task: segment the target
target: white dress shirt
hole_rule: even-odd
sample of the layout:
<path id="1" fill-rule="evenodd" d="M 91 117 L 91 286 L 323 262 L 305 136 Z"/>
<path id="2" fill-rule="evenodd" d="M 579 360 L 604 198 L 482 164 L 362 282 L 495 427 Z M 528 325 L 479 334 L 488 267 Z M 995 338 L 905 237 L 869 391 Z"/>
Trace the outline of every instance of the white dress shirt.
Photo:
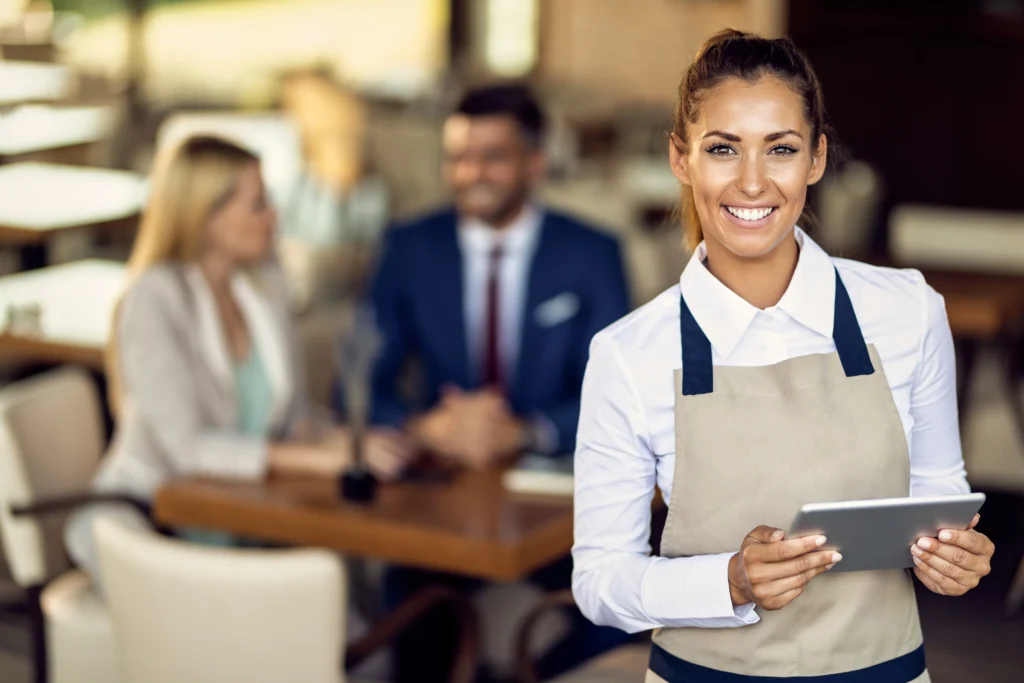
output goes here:
<path id="1" fill-rule="evenodd" d="M 493 249 L 500 245 L 502 252 L 499 279 L 499 316 L 498 325 L 499 349 L 503 378 L 513 378 L 517 365 L 530 268 L 538 240 L 543 214 L 536 206 L 528 204 L 511 224 L 500 230 L 476 219 L 459 220 L 458 239 L 462 256 L 463 278 L 463 302 L 467 344 L 473 372 L 478 376 L 482 372 L 486 332 L 488 287 Z"/>
<path id="2" fill-rule="evenodd" d="M 573 590 L 579 608 L 593 621 L 634 632 L 661 627 L 732 627 L 755 623 L 759 619 L 752 605 L 733 607 L 726 577 L 730 554 L 676 558 L 649 557 L 650 506 L 655 484 L 670 501 L 675 460 L 673 371 L 681 368 L 679 317 L 680 292 L 711 343 L 714 365 L 765 366 L 803 355 L 831 353 L 836 266 L 847 289 L 867 343 L 876 346 L 910 447 L 911 496 L 954 494 L 969 491 L 961 451 L 957 414 L 953 342 L 942 299 L 917 271 L 880 268 L 853 261 L 831 258 L 797 227 L 796 236 L 801 249 L 791 283 L 778 305 L 760 311 L 719 282 L 702 264 L 707 251 L 700 244 L 675 286 L 594 336 L 584 381 L 575 460 L 575 530 Z"/>

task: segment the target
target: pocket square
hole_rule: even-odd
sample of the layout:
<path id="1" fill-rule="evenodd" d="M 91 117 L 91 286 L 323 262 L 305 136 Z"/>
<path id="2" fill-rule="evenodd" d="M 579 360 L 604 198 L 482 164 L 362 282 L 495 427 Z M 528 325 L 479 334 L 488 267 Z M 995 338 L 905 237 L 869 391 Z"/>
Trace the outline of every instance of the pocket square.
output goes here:
<path id="1" fill-rule="evenodd" d="M 552 327 L 567 321 L 577 314 L 580 304 L 578 297 L 570 292 L 564 292 L 538 305 L 535 311 L 535 320 L 540 327 Z"/>

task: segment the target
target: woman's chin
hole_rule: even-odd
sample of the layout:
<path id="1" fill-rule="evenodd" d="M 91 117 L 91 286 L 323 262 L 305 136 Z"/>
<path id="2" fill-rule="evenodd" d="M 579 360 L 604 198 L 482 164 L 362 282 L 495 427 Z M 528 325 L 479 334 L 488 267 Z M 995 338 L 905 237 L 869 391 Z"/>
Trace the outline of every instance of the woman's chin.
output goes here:
<path id="1" fill-rule="evenodd" d="M 751 260 L 763 258 L 772 253 L 778 246 L 784 242 L 786 237 L 791 231 L 785 231 L 781 234 L 776 230 L 767 229 L 761 230 L 739 230 L 735 229 L 724 231 L 723 238 L 720 242 L 728 251 L 738 258 Z"/>

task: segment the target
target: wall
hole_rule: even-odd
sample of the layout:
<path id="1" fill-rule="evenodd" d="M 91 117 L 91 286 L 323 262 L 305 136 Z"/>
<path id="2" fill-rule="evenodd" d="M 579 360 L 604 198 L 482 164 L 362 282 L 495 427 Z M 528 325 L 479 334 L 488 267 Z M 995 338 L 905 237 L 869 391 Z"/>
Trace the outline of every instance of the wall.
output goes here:
<path id="1" fill-rule="evenodd" d="M 540 74 L 547 79 L 592 87 L 616 100 L 638 100 L 656 103 L 672 101 L 680 78 L 700 44 L 714 32 L 727 27 L 758 32 L 770 36 L 783 35 L 786 26 L 787 0 L 543 0 L 542 5 L 542 41 Z"/>
<path id="2" fill-rule="evenodd" d="M 144 37 L 147 62 L 145 92 L 150 103 L 198 102 L 225 105 L 265 105 L 274 94 L 281 71 L 290 67 L 325 65 L 354 87 L 381 90 L 400 96 L 413 95 L 431 87 L 445 68 L 447 59 L 447 0 L 263 0 L 259 2 L 212 1 L 161 5 L 147 13 Z M 124 16 L 117 15 L 89 22 L 70 38 L 65 48 L 64 59 L 81 70 L 117 77 L 123 75 L 127 51 L 127 28 Z"/>

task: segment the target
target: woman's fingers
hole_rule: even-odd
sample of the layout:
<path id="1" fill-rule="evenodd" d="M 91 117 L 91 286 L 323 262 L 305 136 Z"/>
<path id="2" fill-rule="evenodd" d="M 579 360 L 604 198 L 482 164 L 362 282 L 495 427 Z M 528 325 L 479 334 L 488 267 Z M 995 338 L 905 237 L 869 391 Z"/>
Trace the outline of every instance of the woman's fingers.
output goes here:
<path id="1" fill-rule="evenodd" d="M 776 599 L 797 589 L 802 589 L 815 577 L 829 570 L 835 563 L 830 563 L 812 567 L 800 573 L 776 580 L 755 584 L 752 587 L 755 597 L 766 607 Z"/>
<path id="2" fill-rule="evenodd" d="M 745 562 L 748 566 L 755 563 L 774 563 L 790 561 L 811 552 L 819 550 L 826 542 L 826 538 L 822 536 L 809 536 L 800 538 L 764 543 L 753 543 L 742 548 Z"/>
<path id="3" fill-rule="evenodd" d="M 955 579 L 947 576 L 933 566 L 914 556 L 914 562 L 919 576 L 922 572 L 939 590 L 930 587 L 933 591 L 942 595 L 959 596 L 967 592 L 971 588 L 960 583 Z"/>
<path id="4" fill-rule="evenodd" d="M 781 594 L 768 599 L 760 603 L 759 606 L 768 610 L 776 610 L 781 609 L 801 595 L 804 590 L 803 586 L 789 590 Z"/>
<path id="5" fill-rule="evenodd" d="M 915 575 L 930 591 L 939 595 L 944 595 L 946 594 L 940 586 L 930 577 L 928 573 L 916 565 L 914 571 Z"/>
<path id="6" fill-rule="evenodd" d="M 748 575 L 752 583 L 764 583 L 792 577 L 797 577 L 810 571 L 818 570 L 842 561 L 842 555 L 834 551 L 818 551 L 801 555 L 792 560 L 770 563 L 755 563 L 748 568 Z"/>
<path id="7" fill-rule="evenodd" d="M 973 588 L 977 583 L 977 579 L 990 573 L 990 562 L 987 556 L 974 554 L 961 547 L 940 542 L 930 538 L 922 538 L 910 549 L 914 555 L 937 569 L 945 575 L 955 579 L 959 582 L 964 583 L 959 577 L 965 574 L 973 575 L 975 579 L 967 586 Z"/>

